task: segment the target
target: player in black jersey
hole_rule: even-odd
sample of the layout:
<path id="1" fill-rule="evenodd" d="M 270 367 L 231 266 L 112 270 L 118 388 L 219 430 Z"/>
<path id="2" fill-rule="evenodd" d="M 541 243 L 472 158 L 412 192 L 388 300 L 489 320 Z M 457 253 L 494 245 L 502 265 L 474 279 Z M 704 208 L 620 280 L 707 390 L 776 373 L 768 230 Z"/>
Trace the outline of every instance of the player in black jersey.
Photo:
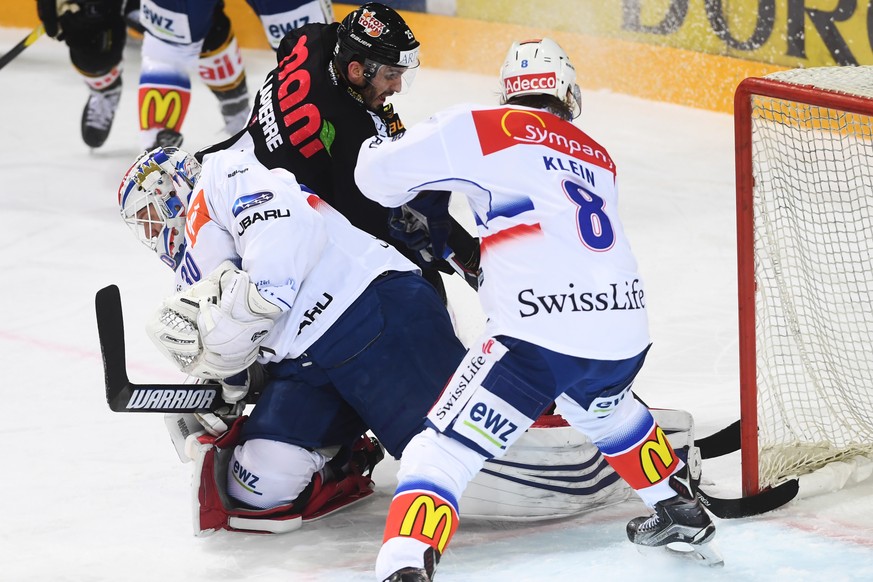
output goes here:
<path id="1" fill-rule="evenodd" d="M 309 187 L 361 229 L 397 247 L 399 251 L 422 266 L 423 274 L 446 297 L 438 269 L 453 272 L 444 261 L 424 261 L 421 255 L 392 236 L 389 224 L 390 211 L 364 197 L 355 183 L 354 170 L 361 143 L 377 135 L 394 140 L 406 130 L 386 98 L 407 89 L 418 67 L 419 42 L 401 16 L 391 8 L 378 3 L 367 3 L 350 13 L 341 23 L 311 24 L 292 30 L 283 38 L 277 52 L 278 66 L 269 73 L 259 88 L 250 120 L 246 128 L 235 136 L 200 153 L 199 157 L 212 151 L 234 147 L 252 148 L 260 162 L 271 168 L 285 168 L 294 173 L 300 183 Z M 478 271 L 478 242 L 455 223 L 452 238 L 456 257 L 468 260 L 471 271 Z"/>
<path id="2" fill-rule="evenodd" d="M 108 137 L 122 92 L 122 58 L 127 36 L 127 27 L 142 31 L 139 21 L 140 0 L 37 0 L 37 12 L 48 36 L 63 41 L 68 45 L 71 62 L 89 89 L 89 95 L 81 120 L 81 133 L 84 143 L 92 148 L 102 147 Z"/>

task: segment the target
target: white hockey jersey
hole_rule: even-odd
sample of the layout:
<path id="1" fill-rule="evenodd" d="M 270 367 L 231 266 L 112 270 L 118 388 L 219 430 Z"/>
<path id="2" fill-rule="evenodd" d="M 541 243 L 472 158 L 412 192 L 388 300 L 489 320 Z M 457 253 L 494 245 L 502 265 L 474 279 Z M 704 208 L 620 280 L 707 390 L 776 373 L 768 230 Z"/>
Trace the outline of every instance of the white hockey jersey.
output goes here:
<path id="1" fill-rule="evenodd" d="M 225 260 L 230 260 L 247 272 L 263 297 L 284 310 L 277 323 L 261 345 L 276 353 L 259 359 L 263 363 L 299 356 L 331 326 L 377 276 L 386 271 L 414 271 L 418 268 L 386 243 L 352 226 L 347 219 L 315 195 L 302 189 L 292 174 L 284 169 L 270 170 L 260 164 L 250 151 L 226 150 L 205 156 L 200 177 L 190 196 L 186 219 L 185 254 L 176 272 L 177 290 L 181 290 L 205 277 Z"/>
<path id="2" fill-rule="evenodd" d="M 543 111 L 520 107 L 479 108 L 467 105 L 446 110 L 407 130 L 402 140 L 381 143 L 377 137 L 362 144 L 355 176 L 362 193 L 388 207 L 398 207 L 425 190 L 447 190 L 466 195 L 476 220 L 480 237 L 482 278 L 478 295 L 488 321 L 486 333 L 512 336 L 564 354 L 604 360 L 624 359 L 640 353 L 649 343 L 645 289 L 617 211 L 616 167 L 606 150 L 573 124 Z"/>

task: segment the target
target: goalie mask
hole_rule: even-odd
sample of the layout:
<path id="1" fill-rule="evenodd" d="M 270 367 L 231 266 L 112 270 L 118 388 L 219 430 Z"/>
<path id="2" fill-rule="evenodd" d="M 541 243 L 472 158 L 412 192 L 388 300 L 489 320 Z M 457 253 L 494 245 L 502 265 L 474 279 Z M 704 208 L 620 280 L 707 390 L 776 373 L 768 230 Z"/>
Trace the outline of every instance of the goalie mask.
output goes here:
<path id="1" fill-rule="evenodd" d="M 501 86 L 501 104 L 506 104 L 510 98 L 527 95 L 547 95 L 554 96 L 567 106 L 573 118 L 577 118 L 581 111 L 581 99 L 579 87 L 576 83 L 576 71 L 564 50 L 555 42 L 547 37 L 539 40 L 533 40 L 513 43 L 502 66 L 500 76 Z"/>
<path id="2" fill-rule="evenodd" d="M 185 223 L 188 198 L 201 170 L 200 164 L 192 155 L 173 147 L 159 147 L 141 155 L 126 173 L 119 188 L 118 199 L 122 218 L 138 239 L 160 256 L 161 260 L 175 270 L 181 261 L 185 246 Z"/>

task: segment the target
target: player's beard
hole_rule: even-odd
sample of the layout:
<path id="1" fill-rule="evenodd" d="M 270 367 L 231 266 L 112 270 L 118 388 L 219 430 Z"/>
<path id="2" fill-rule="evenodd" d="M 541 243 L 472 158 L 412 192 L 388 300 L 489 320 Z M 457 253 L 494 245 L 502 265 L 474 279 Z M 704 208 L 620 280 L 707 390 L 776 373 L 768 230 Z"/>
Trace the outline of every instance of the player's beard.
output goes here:
<path id="1" fill-rule="evenodd" d="M 377 113 L 381 112 L 387 98 L 393 95 L 394 91 L 389 90 L 382 92 L 378 91 L 371 83 L 367 82 L 365 86 L 360 91 L 362 97 L 366 108 Z"/>

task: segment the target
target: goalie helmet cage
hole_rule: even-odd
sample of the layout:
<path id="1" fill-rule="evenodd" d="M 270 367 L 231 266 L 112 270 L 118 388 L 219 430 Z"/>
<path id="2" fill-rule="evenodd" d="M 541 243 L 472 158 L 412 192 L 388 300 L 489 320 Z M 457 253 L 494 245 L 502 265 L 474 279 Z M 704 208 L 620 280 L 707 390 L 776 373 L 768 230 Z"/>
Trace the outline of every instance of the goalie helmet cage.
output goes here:
<path id="1" fill-rule="evenodd" d="M 742 484 L 743 495 L 751 495 L 793 477 L 810 473 L 835 461 L 857 460 L 873 454 L 873 67 L 834 67 L 787 70 L 760 78 L 745 78 L 735 93 L 735 121 Z"/>

